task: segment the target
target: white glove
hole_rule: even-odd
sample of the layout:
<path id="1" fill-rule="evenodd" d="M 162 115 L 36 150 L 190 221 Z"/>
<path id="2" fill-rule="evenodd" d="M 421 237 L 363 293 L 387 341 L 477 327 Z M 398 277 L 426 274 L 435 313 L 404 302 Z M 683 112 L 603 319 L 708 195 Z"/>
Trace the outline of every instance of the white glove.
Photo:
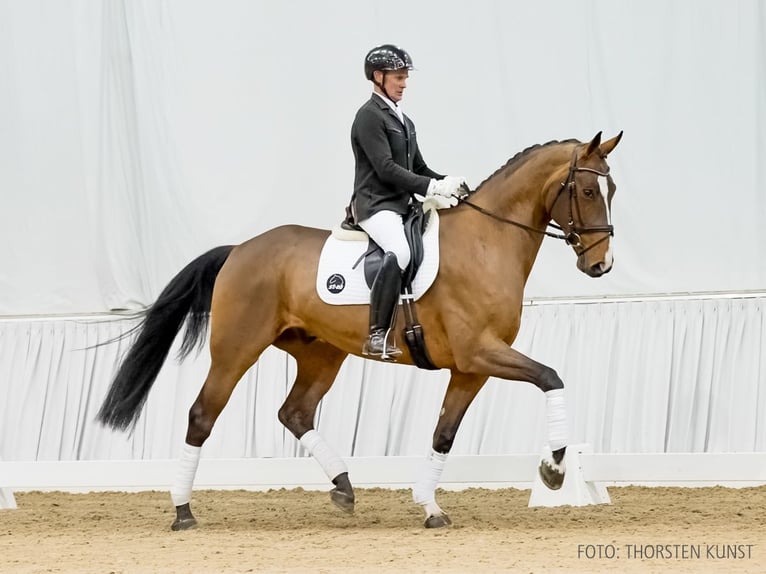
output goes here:
<path id="1" fill-rule="evenodd" d="M 438 210 L 453 207 L 458 203 L 458 198 L 453 196 L 447 197 L 442 195 L 432 194 L 427 194 L 425 197 L 416 193 L 413 198 L 423 203 L 423 211 L 426 212 L 432 209 Z"/>
<path id="2" fill-rule="evenodd" d="M 461 186 L 465 184 L 466 182 L 464 177 L 452 176 L 446 176 L 441 180 L 431 179 L 427 192 L 427 196 L 433 195 L 450 196 L 457 196 L 461 195 Z"/>

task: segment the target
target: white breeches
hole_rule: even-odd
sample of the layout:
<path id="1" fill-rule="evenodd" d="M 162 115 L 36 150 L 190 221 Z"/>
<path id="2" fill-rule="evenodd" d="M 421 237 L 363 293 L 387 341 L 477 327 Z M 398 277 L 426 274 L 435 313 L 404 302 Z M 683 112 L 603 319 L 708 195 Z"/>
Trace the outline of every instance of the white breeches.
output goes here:
<path id="1" fill-rule="evenodd" d="M 376 213 L 358 224 L 382 249 L 384 252 L 392 252 L 396 255 L 398 264 L 402 271 L 406 268 L 410 261 L 411 255 L 404 231 L 402 216 L 392 211 L 384 210 Z"/>

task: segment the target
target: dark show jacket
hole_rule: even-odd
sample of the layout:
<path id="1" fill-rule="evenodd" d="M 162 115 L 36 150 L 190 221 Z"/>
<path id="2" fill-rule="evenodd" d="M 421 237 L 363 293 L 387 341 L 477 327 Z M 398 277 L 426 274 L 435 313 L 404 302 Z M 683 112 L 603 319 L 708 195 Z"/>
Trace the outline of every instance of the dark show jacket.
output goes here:
<path id="1" fill-rule="evenodd" d="M 351 129 L 351 140 L 355 161 L 354 192 L 351 203 L 355 222 L 363 221 L 380 210 L 390 210 L 403 215 L 407 213 L 407 207 L 413 194 L 425 195 L 431 178 L 440 179 L 444 177 L 430 169 L 426 164 L 418 148 L 414 123 L 405 115 L 403 125 L 395 112 L 382 98 L 375 94 L 358 110 Z"/>

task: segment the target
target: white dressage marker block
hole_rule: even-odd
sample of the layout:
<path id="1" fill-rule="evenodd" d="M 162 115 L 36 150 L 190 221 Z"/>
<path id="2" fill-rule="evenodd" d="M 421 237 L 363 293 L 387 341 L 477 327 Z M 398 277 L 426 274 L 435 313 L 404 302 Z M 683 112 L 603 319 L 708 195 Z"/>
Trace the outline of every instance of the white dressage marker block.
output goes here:
<path id="1" fill-rule="evenodd" d="M 559 490 L 551 490 L 545 485 L 537 472 L 535 476 L 529 501 L 528 507 L 554 507 L 567 505 L 572 506 L 583 506 L 597 504 L 610 504 L 611 500 L 605 486 L 601 483 L 589 482 L 585 480 L 582 465 L 581 454 L 586 453 L 592 453 L 592 449 L 588 444 L 568 445 L 566 452 L 565 459 L 566 470 L 563 484 Z M 544 458 L 550 457 L 550 449 L 543 453 Z"/>
<path id="2" fill-rule="evenodd" d="M 17 507 L 13 493 L 12 489 L 6 488 L 0 488 L 0 509 L 16 509 Z"/>
<path id="3" fill-rule="evenodd" d="M 15 500 L 13 493 L 10 489 L 6 488 L 2 488 L 0 491 L 0 509 L 15 509 L 17 508 Z"/>

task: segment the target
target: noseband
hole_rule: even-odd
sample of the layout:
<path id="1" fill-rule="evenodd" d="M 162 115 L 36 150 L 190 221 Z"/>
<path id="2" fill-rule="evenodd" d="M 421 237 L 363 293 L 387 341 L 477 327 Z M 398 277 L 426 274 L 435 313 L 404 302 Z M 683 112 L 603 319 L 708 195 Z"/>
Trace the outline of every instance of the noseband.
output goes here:
<path id="1" fill-rule="evenodd" d="M 585 227 L 587 226 L 576 225 L 574 219 L 574 211 L 576 211 L 578 218 L 582 220 L 579 202 L 576 190 L 575 173 L 581 171 L 594 173 L 605 178 L 609 175 L 609 171 L 603 172 L 590 168 L 577 166 L 577 148 L 573 153 L 566 181 L 562 183 L 550 211 L 552 212 L 557 202 L 565 190 L 569 190 L 569 210 L 568 225 L 569 231 L 562 237 L 566 243 L 574 248 L 578 257 L 582 255 L 614 234 L 614 229 L 612 225 Z M 582 246 L 581 236 L 590 233 L 608 233 L 584 249 L 578 251 L 577 248 Z M 547 224 L 561 231 L 566 231 L 555 223 Z M 609 199 L 605 197 L 605 203 Z"/>
<path id="2" fill-rule="evenodd" d="M 459 199 L 460 203 L 467 205 L 475 210 L 496 220 L 516 226 L 523 229 L 550 237 L 563 240 L 569 245 L 573 247 L 578 257 L 615 234 L 613 225 L 597 226 L 588 227 L 575 224 L 574 216 L 576 211 L 578 219 L 582 219 L 576 188 L 575 175 L 579 171 L 590 172 L 605 177 L 609 176 L 609 171 L 603 172 L 590 168 L 577 166 L 577 149 L 575 149 L 570 162 L 569 170 L 566 180 L 560 184 L 560 188 L 550 209 L 551 213 L 565 190 L 569 190 L 569 217 L 567 225 L 568 230 L 552 222 L 547 225 L 562 232 L 558 233 L 538 229 L 497 215 L 469 201 L 466 197 Z M 578 251 L 577 248 L 582 246 L 581 236 L 589 233 L 605 233 L 608 234 L 587 247 Z M 605 197 L 605 201 L 609 200 Z"/>

